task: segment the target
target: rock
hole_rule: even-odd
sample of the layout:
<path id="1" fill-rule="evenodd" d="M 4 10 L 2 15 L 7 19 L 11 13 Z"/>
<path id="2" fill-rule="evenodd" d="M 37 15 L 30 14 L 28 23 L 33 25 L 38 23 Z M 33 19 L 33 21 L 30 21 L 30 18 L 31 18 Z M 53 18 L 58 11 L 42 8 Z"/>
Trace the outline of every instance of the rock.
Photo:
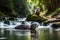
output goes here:
<path id="1" fill-rule="evenodd" d="M 11 17 L 7 20 L 14 20 L 14 17 Z"/>
<path id="2" fill-rule="evenodd" d="M 35 30 L 36 26 L 36 24 L 32 24 L 30 28 L 30 30 Z"/>
<path id="3" fill-rule="evenodd" d="M 10 22 L 6 20 L 5 19 L 4 23 L 10 25 Z"/>
<path id="4" fill-rule="evenodd" d="M 60 24 L 53 24 L 52 26 L 53 28 L 57 28 L 60 27 Z"/>
<path id="5" fill-rule="evenodd" d="M 30 27 L 28 26 L 30 25 L 19 25 L 15 27 L 15 29 L 24 30 L 30 30 L 31 34 L 32 39 L 33 38 L 36 38 L 37 37 L 35 28 L 37 27 L 37 24 L 32 23 Z"/>
<path id="6" fill-rule="evenodd" d="M 31 32 L 30 30 L 31 34 L 31 38 L 35 38 L 33 39 L 37 38 L 36 31 L 37 30 L 35 30 L 37 26 L 36 25 L 38 24 L 32 24 L 30 28 Z"/>
<path id="7" fill-rule="evenodd" d="M 19 25 L 14 28 L 16 29 L 27 30 L 31 29 L 29 27 L 29 25 Z"/>
<path id="8" fill-rule="evenodd" d="M 37 24 L 25 25 L 27 24 L 21 24 L 23 25 L 19 25 L 15 27 L 15 29 L 19 29 L 26 30 L 35 30 L 35 29 L 37 25 Z"/>

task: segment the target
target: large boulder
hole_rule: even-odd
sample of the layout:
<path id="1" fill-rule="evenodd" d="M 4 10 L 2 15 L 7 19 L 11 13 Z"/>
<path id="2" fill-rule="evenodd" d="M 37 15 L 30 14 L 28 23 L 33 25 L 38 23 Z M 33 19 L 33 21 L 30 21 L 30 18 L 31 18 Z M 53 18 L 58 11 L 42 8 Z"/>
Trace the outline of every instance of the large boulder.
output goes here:
<path id="1" fill-rule="evenodd" d="M 36 29 L 37 26 L 38 28 L 39 24 L 38 22 L 32 22 L 31 25 L 26 25 L 27 23 L 23 25 L 23 24 L 15 27 L 15 29 L 24 30 L 30 30 L 31 36 L 32 38 L 36 38 L 37 37 L 36 32 L 35 28 Z M 24 23 L 24 22 L 23 21 L 23 23 Z"/>
<path id="2" fill-rule="evenodd" d="M 15 27 L 15 29 L 24 30 L 29 30 L 29 28 L 30 30 L 29 25 L 19 25 Z"/>
<path id="3" fill-rule="evenodd" d="M 33 23 L 29 26 L 30 25 L 20 25 L 15 27 L 15 29 L 24 30 L 30 30 L 31 34 L 32 39 L 33 38 L 36 38 L 37 37 L 35 28 L 39 26 L 35 23 L 37 22 L 35 22 Z"/>
<path id="4" fill-rule="evenodd" d="M 27 23 L 22 22 L 22 25 L 19 25 L 14 28 L 17 29 L 28 30 L 26 29 L 30 30 L 35 30 L 36 26 L 37 28 L 39 24 L 38 22 L 34 22 L 30 25 Z"/>

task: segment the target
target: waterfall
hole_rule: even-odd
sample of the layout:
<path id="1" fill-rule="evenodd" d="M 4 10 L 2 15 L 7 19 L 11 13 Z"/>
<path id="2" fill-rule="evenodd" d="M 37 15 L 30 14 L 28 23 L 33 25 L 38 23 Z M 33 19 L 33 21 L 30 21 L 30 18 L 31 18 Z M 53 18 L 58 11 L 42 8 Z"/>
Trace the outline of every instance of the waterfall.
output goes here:
<path id="1" fill-rule="evenodd" d="M 41 25 L 42 27 L 44 24 L 44 22 L 42 22 Z"/>
<path id="2" fill-rule="evenodd" d="M 51 26 L 54 24 L 52 23 L 51 23 L 47 26 L 50 30 L 50 34 L 52 34 L 53 28 Z"/>
<path id="3" fill-rule="evenodd" d="M 50 24 L 46 26 L 42 25 L 45 24 L 43 22 L 36 28 L 51 28 L 51 27 L 53 23 L 50 23 Z"/>
<path id="4" fill-rule="evenodd" d="M 40 25 L 35 29 L 37 30 L 42 29 L 42 31 L 44 27 L 45 28 L 49 29 L 50 34 L 52 34 L 53 27 L 52 29 L 51 25 L 52 27 L 53 23 L 48 24 L 50 25 L 44 26 L 42 21 L 41 25 Z"/>
<path id="5" fill-rule="evenodd" d="M 47 27 L 51 27 L 53 24 L 54 23 L 49 23 L 51 24 L 47 25 Z"/>
<path id="6" fill-rule="evenodd" d="M 4 25 L 5 25 L 2 21 L 0 25 L 2 36 L 4 33 Z"/>
<path id="7" fill-rule="evenodd" d="M 33 22 L 32 24 L 36 24 L 37 26 L 41 25 L 37 22 Z"/>
<path id="8" fill-rule="evenodd" d="M 25 18 L 16 18 L 18 22 L 19 21 L 25 21 L 27 19 Z"/>

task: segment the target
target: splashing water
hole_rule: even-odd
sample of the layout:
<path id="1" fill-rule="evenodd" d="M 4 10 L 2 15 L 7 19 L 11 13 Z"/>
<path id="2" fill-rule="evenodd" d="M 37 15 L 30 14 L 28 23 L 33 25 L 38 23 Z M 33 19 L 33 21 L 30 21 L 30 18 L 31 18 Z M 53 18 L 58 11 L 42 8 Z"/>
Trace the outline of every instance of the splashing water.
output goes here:
<path id="1" fill-rule="evenodd" d="M 8 38 L 3 37 L 1 38 L 0 39 L 0 40 L 4 40 Z"/>
<path id="2" fill-rule="evenodd" d="M 51 28 L 51 27 L 53 23 L 48 24 L 50 25 L 44 26 L 42 21 L 41 25 L 40 25 L 36 28 Z"/>
<path id="3" fill-rule="evenodd" d="M 53 23 L 48 24 L 50 25 L 44 26 L 42 22 L 42 26 L 40 25 L 35 29 L 37 30 L 45 28 L 49 29 L 50 34 L 52 34 L 53 27 L 52 29 L 51 25 L 52 27 Z"/>
<path id="4" fill-rule="evenodd" d="M 16 18 L 18 22 L 19 21 L 25 21 L 27 19 L 25 18 Z"/>

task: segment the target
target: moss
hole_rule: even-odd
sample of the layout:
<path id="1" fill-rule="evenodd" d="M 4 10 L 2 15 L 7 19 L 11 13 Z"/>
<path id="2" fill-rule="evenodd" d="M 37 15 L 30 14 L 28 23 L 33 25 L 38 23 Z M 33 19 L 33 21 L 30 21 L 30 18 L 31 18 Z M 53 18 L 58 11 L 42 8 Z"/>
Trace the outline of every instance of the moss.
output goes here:
<path id="1" fill-rule="evenodd" d="M 28 14 L 27 17 L 27 19 L 25 20 L 30 21 L 31 18 L 31 14 Z"/>
<path id="2" fill-rule="evenodd" d="M 28 14 L 26 18 L 28 18 L 25 20 L 30 21 L 35 21 L 39 22 L 43 22 L 47 19 L 45 19 L 43 17 L 35 15 L 36 14 Z"/>

